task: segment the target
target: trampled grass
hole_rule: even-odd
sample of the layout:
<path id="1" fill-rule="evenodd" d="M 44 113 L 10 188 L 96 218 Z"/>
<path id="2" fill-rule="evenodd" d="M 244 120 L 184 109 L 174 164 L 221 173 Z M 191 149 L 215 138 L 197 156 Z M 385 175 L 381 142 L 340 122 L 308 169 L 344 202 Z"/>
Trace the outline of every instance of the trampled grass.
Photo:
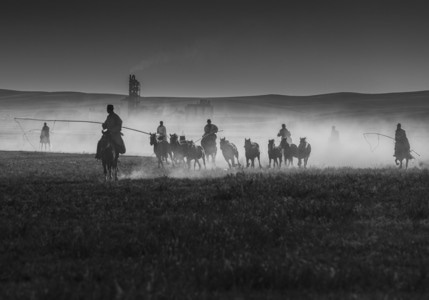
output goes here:
<path id="1" fill-rule="evenodd" d="M 221 169 L 200 171 L 158 170 L 154 158 L 122 157 L 120 165 L 121 181 L 104 184 L 100 163 L 90 155 L 16 152 L 0 152 L 0 299 L 45 299 L 226 298 L 363 298 L 406 297 L 425 298 L 429 290 L 429 172 L 425 170 L 370 169 L 246 170 L 226 171 Z"/>

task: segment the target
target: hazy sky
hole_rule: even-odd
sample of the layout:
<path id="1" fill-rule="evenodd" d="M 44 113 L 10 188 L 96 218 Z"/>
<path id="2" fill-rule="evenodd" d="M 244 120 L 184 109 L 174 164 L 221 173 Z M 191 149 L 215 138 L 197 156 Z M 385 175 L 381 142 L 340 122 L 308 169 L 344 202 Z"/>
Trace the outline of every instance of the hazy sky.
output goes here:
<path id="1" fill-rule="evenodd" d="M 214 96 L 272 94 L 305 95 L 344 91 L 376 93 L 421 90 L 429 90 L 429 6 L 423 1 L 372 0 L 310 1 L 231 1 L 114 1 L 118 4 L 109 4 L 105 1 L 36 1 L 2 0 L 0 14 L 0 89 L 55 91 L 73 91 L 128 94 L 128 75 L 132 72 L 142 82 L 142 96 Z"/>

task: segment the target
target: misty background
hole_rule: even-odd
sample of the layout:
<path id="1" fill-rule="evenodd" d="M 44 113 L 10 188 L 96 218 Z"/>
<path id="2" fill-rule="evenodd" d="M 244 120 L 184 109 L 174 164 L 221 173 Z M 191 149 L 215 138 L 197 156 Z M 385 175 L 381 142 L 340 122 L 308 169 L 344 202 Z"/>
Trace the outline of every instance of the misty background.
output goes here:
<path id="1" fill-rule="evenodd" d="M 387 94 L 368 94 L 342 93 L 311 96 L 292 96 L 272 95 L 220 98 L 196 98 L 140 97 L 139 113 L 129 112 L 125 96 L 104 94 L 25 92 L 7 91 L 3 90 L 0 99 L 3 108 L 0 119 L 1 150 L 16 150 L 33 151 L 40 150 L 39 139 L 43 121 L 25 120 L 15 120 L 16 117 L 59 121 L 47 123 L 51 131 L 52 152 L 95 153 L 96 144 L 101 135 L 101 125 L 97 124 L 64 122 L 60 120 L 74 120 L 104 122 L 107 116 L 106 107 L 107 103 L 115 104 L 115 112 L 119 114 L 123 121 L 123 126 L 147 132 L 155 132 L 160 120 L 164 121 L 168 134 L 185 135 L 187 139 L 200 143 L 204 127 L 208 118 L 219 127 L 218 139 L 223 136 L 238 147 L 241 163 L 244 163 L 244 139 L 249 138 L 260 145 L 262 162 L 264 166 L 268 164 L 268 139 L 275 139 L 277 146 L 281 142 L 277 135 L 283 122 L 292 133 L 293 143 L 299 144 L 299 137 L 306 137 L 312 148 L 309 165 L 315 167 L 335 167 L 340 166 L 363 167 L 378 167 L 393 166 L 394 141 L 385 137 L 366 133 L 380 133 L 393 138 L 397 123 L 401 123 L 407 134 L 412 147 L 420 156 L 414 153 L 415 159 L 409 166 L 421 167 L 427 164 L 429 105 L 429 92 L 422 92 Z M 153 148 L 149 145 L 149 135 L 123 129 L 124 139 L 127 149 L 126 155 L 153 156 Z M 199 104 L 202 100 L 209 101 L 213 111 L 204 113 L 188 109 Z M 332 126 L 336 126 L 340 136 L 339 144 L 332 143 L 330 139 Z M 227 167 L 219 148 L 216 162 L 218 167 Z"/>

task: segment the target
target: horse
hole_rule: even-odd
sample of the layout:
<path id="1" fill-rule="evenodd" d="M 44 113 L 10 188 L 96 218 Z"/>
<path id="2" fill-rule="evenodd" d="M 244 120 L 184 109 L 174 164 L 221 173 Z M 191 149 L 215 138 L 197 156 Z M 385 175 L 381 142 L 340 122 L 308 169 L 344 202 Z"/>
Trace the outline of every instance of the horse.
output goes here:
<path id="1" fill-rule="evenodd" d="M 268 148 L 269 164 L 269 168 L 271 168 L 271 160 L 273 160 L 273 167 L 277 166 L 276 165 L 280 168 L 281 168 L 282 160 L 282 150 L 281 146 L 277 146 L 276 148 L 275 144 L 274 139 L 272 139 L 268 141 Z"/>
<path id="2" fill-rule="evenodd" d="M 251 142 L 250 137 L 249 139 L 245 139 L 245 143 L 244 147 L 245 149 L 246 163 L 246 168 L 248 168 L 250 164 L 249 161 L 251 161 L 251 165 L 253 169 L 254 167 L 254 162 L 255 158 L 258 158 L 259 167 L 262 168 L 260 162 L 260 149 L 258 144 L 254 142 Z"/>
<path id="3" fill-rule="evenodd" d="M 299 158 L 298 157 L 298 147 L 294 144 L 289 144 L 287 141 L 287 139 L 282 139 L 280 145 L 280 146 L 283 150 L 284 162 L 285 166 L 293 166 L 293 157 Z"/>
<path id="4" fill-rule="evenodd" d="M 304 168 L 306 168 L 308 159 L 310 155 L 311 151 L 311 145 L 306 141 L 306 137 L 302 138 L 300 138 L 300 143 L 298 147 L 298 153 L 297 151 L 298 157 L 298 166 L 301 167 L 302 161 L 303 159 L 304 161 Z"/>
<path id="5" fill-rule="evenodd" d="M 180 144 L 178 135 L 174 133 L 175 134 L 170 134 L 170 146 L 173 154 L 174 160 L 177 164 L 178 163 L 180 162 L 184 164 L 185 162 L 185 156 L 187 148 L 187 142 L 183 143 L 181 143 Z"/>
<path id="6" fill-rule="evenodd" d="M 187 160 L 188 167 L 190 170 L 191 166 L 191 161 L 194 160 L 194 171 L 195 169 L 197 162 L 199 166 L 199 170 L 201 170 L 201 165 L 198 159 L 202 159 L 204 166 L 205 169 L 206 167 L 205 157 L 206 157 L 204 149 L 202 146 L 196 145 L 192 142 L 194 141 L 190 141 L 186 143 L 186 149 L 185 156 Z"/>
<path id="7" fill-rule="evenodd" d="M 209 161 L 210 155 L 212 158 L 212 163 L 215 164 L 215 160 L 217 152 L 216 138 L 217 138 L 216 134 L 214 134 L 204 135 L 201 141 L 201 145 L 204 149 L 206 157 L 206 160 Z"/>
<path id="8" fill-rule="evenodd" d="M 158 160 L 158 168 L 161 168 L 160 167 L 164 168 L 163 161 L 161 160 L 165 159 L 167 164 L 168 164 L 168 157 L 169 155 L 173 165 L 174 167 L 174 163 L 171 150 L 170 145 L 166 140 L 158 140 L 155 133 L 151 133 L 150 136 L 150 145 L 153 145 L 154 149 L 154 152 Z"/>
<path id="9" fill-rule="evenodd" d="M 399 166 L 400 170 L 403 166 L 403 161 L 405 158 L 406 163 L 405 164 L 405 169 L 407 169 L 409 160 L 414 158 L 410 153 L 409 147 L 407 144 L 403 143 L 397 143 L 395 148 L 396 148 L 395 154 L 394 156 L 396 165 Z"/>
<path id="10" fill-rule="evenodd" d="M 50 137 L 42 132 L 42 134 L 40 136 L 40 149 L 42 152 L 44 147 L 46 152 L 49 149 L 51 149 L 50 141 Z"/>
<path id="11" fill-rule="evenodd" d="M 100 149 L 101 159 L 105 177 L 105 181 L 112 180 L 112 170 L 115 181 L 119 180 L 118 179 L 118 170 L 117 165 L 119 154 L 115 146 L 109 133 L 103 132 L 102 138 L 100 140 Z"/>
<path id="12" fill-rule="evenodd" d="M 239 157 L 239 156 L 237 148 L 234 144 L 229 142 L 226 138 L 221 138 L 220 141 L 220 148 L 225 159 L 228 164 L 229 168 L 234 167 L 235 167 L 235 158 L 237 159 L 237 163 L 240 168 Z"/>

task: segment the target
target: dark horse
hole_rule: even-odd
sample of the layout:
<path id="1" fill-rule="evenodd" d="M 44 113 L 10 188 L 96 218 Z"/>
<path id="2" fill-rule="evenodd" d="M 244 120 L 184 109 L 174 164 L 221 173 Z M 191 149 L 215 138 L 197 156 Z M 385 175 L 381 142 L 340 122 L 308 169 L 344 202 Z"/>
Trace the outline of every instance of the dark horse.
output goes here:
<path id="1" fill-rule="evenodd" d="M 280 142 L 280 147 L 283 149 L 284 161 L 285 166 L 293 166 L 293 157 L 299 158 L 298 157 L 298 147 L 294 144 L 289 144 L 287 141 L 287 139 L 282 139 L 281 144 Z"/>
<path id="2" fill-rule="evenodd" d="M 45 151 L 49 149 L 50 151 L 51 147 L 50 143 L 50 139 L 49 135 L 48 135 L 43 132 L 42 133 L 40 136 L 40 148 L 41 152 L 44 148 Z"/>
<path id="3" fill-rule="evenodd" d="M 246 163 L 246 167 L 249 167 L 250 163 L 249 161 L 251 161 L 251 165 L 254 169 L 254 162 L 255 158 L 258 158 L 259 167 L 261 168 L 260 159 L 260 149 L 258 144 L 254 142 L 250 142 L 252 141 L 249 139 L 245 139 L 245 143 L 244 147 L 245 149 Z"/>
<path id="4" fill-rule="evenodd" d="M 395 161 L 396 165 L 399 165 L 399 168 L 402 168 L 403 164 L 403 160 L 405 159 L 405 167 L 407 170 L 409 160 L 414 158 L 410 153 L 410 149 L 409 144 L 405 143 L 401 143 L 397 142 L 395 146 Z"/>
<path id="5" fill-rule="evenodd" d="M 282 163 L 282 150 L 281 146 L 275 146 L 275 144 L 274 139 L 272 139 L 268 141 L 268 149 L 269 163 L 269 167 L 271 167 L 271 162 L 273 159 L 273 167 L 277 166 L 276 165 L 280 168 Z"/>
<path id="6" fill-rule="evenodd" d="M 190 170 L 191 166 L 191 161 L 194 160 L 194 171 L 197 163 L 199 166 L 200 171 L 201 169 L 201 165 L 198 159 L 202 159 L 204 166 L 204 168 L 206 168 L 205 155 L 204 147 L 197 145 L 194 144 L 193 141 L 190 141 L 186 143 L 186 149 L 185 156 L 187 160 L 188 167 Z"/>
<path id="7" fill-rule="evenodd" d="M 118 179 L 118 170 L 117 165 L 119 153 L 116 149 L 115 145 L 112 140 L 111 135 L 105 132 L 102 132 L 103 134 L 100 140 L 100 147 L 101 159 L 105 177 L 105 180 L 112 180 L 112 172 L 113 170 L 113 175 L 116 182 Z"/>
<path id="8" fill-rule="evenodd" d="M 182 143 L 179 142 L 179 138 L 177 134 L 173 133 L 175 134 L 170 134 L 170 146 L 173 154 L 174 160 L 177 163 L 185 163 L 185 159 L 187 148 L 187 140 Z"/>
<path id="9" fill-rule="evenodd" d="M 168 157 L 169 155 L 173 165 L 174 167 L 174 164 L 171 150 L 170 145 L 167 141 L 163 140 L 162 141 L 158 140 L 155 133 L 151 133 L 150 136 L 150 145 L 154 145 L 154 152 L 158 160 L 158 168 L 162 167 L 163 168 L 164 168 L 163 161 L 161 160 L 165 159 L 167 164 L 168 164 Z"/>
<path id="10" fill-rule="evenodd" d="M 209 158 L 211 155 L 212 159 L 212 163 L 215 164 L 215 160 L 217 152 L 216 138 L 217 138 L 216 134 L 212 133 L 214 134 L 204 135 L 201 141 L 201 144 L 204 149 L 206 157 L 206 160 L 209 161 Z"/>
<path id="11" fill-rule="evenodd" d="M 220 148 L 226 161 L 228 164 L 229 168 L 234 167 L 235 167 L 235 158 L 237 159 L 237 163 L 240 168 L 239 157 L 239 156 L 237 148 L 234 144 L 226 140 L 226 138 L 221 138 L 220 141 Z"/>
<path id="12" fill-rule="evenodd" d="M 298 160 L 298 165 L 300 168 L 302 164 L 302 160 L 304 160 L 304 168 L 306 168 L 308 159 L 310 155 L 311 151 L 311 146 L 310 144 L 306 142 L 306 138 L 304 137 L 305 138 L 300 138 L 300 143 L 298 147 L 294 144 L 289 145 L 285 139 L 284 138 L 281 142 L 281 146 L 283 149 L 284 158 L 285 162 L 285 165 L 292 165 L 293 167 L 293 157 L 296 157 Z"/>
<path id="13" fill-rule="evenodd" d="M 304 161 L 304 168 L 306 168 L 308 159 L 310 155 L 311 151 L 311 145 L 307 142 L 305 136 L 304 138 L 300 138 L 300 143 L 298 147 L 298 166 L 301 167 L 302 161 L 303 159 Z"/>

